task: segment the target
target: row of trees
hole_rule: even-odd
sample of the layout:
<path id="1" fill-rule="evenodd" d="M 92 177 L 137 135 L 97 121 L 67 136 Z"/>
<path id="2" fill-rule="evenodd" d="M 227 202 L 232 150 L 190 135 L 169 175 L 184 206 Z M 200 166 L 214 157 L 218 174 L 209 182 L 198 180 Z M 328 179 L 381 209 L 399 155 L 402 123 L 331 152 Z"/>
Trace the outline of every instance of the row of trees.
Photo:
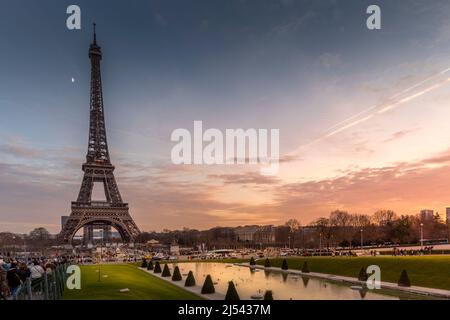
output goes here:
<path id="1" fill-rule="evenodd" d="M 288 220 L 284 225 L 271 227 L 274 241 L 263 245 L 289 246 L 293 248 L 318 248 L 321 244 L 323 248 L 338 247 L 360 246 L 362 238 L 365 245 L 376 245 L 390 243 L 396 244 L 419 243 L 422 229 L 424 239 L 448 239 L 448 225 L 441 220 L 440 216 L 436 213 L 433 218 L 422 221 L 419 216 L 403 215 L 397 215 L 393 210 L 380 210 L 371 215 L 361 214 L 353 214 L 340 210 L 332 211 L 329 216 L 320 218 L 305 226 L 295 219 Z M 156 239 L 163 243 L 170 243 L 175 241 L 184 246 L 193 246 L 204 242 L 208 247 L 215 246 L 219 247 L 248 246 L 253 245 L 257 247 L 261 243 L 256 236 L 252 242 L 240 243 L 232 227 L 218 227 L 202 231 L 191 229 L 187 229 L 171 231 L 166 230 L 162 233 L 152 232 L 142 234 L 140 238 L 142 242 L 152 239 Z"/>
<path id="2" fill-rule="evenodd" d="M 22 250 L 31 251 L 42 250 L 42 249 L 54 244 L 55 240 L 48 231 L 48 230 L 42 227 L 33 229 L 29 234 L 17 234 L 9 232 L 0 232 L 0 248 L 14 248 Z"/>
<path id="3" fill-rule="evenodd" d="M 372 245 L 391 243 L 396 244 L 419 243 L 423 231 L 423 239 L 448 239 L 449 233 L 448 224 L 444 223 L 437 213 L 430 219 L 421 220 L 419 216 L 403 215 L 398 215 L 391 210 L 380 210 L 371 215 L 359 214 L 353 214 L 340 210 L 332 211 L 329 216 L 317 219 L 308 225 L 304 226 L 296 219 L 290 219 L 282 226 L 267 226 L 263 228 L 264 232 L 269 233 L 272 240 L 264 243 L 256 234 L 253 241 L 241 242 L 235 232 L 235 228 L 229 227 L 218 227 L 203 231 L 185 228 L 181 230 L 157 232 L 143 232 L 136 241 L 144 243 L 153 238 L 165 244 L 169 244 L 175 241 L 180 245 L 191 247 L 204 243 L 208 248 L 215 247 L 228 247 L 251 246 L 258 247 L 262 244 L 266 246 L 289 246 L 293 248 L 323 248 L 359 246 L 362 239 L 365 245 L 374 244 Z M 56 241 L 45 228 L 36 228 L 28 234 L 20 235 L 7 232 L 0 233 L 0 248 L 7 247 L 25 248 L 29 251 L 42 249 L 56 243 Z"/>
<path id="4" fill-rule="evenodd" d="M 379 244 L 392 243 L 397 244 L 418 243 L 421 238 L 421 231 L 424 239 L 447 239 L 449 230 L 448 225 L 441 220 L 440 216 L 436 213 L 432 219 L 421 220 L 420 216 L 404 215 L 399 216 L 391 210 L 380 210 L 376 212 L 371 216 L 362 214 L 351 214 L 345 211 L 336 210 L 331 213 L 328 218 L 319 218 L 309 225 L 316 230 L 315 238 L 323 238 L 323 245 L 330 247 L 339 246 L 360 245 L 362 237 L 364 244 Z"/>

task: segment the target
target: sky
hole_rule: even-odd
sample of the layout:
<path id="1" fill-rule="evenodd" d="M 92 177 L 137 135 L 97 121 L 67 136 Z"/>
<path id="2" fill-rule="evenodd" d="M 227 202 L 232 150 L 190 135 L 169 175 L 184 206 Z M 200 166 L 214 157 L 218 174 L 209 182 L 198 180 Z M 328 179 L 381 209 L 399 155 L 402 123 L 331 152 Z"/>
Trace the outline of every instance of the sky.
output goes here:
<path id="1" fill-rule="evenodd" d="M 122 198 L 130 204 L 130 213 L 142 231 L 258 224 L 282 224 L 292 217 L 306 224 L 337 209 L 369 214 L 379 209 L 391 209 L 400 214 L 415 214 L 426 207 L 444 213 L 450 202 L 450 121 L 450 2 L 446 0 L 396 0 L 386 1 L 344 0 L 213 0 L 116 1 L 0 0 L 0 231 L 27 232 L 41 225 L 56 233 L 60 228 L 60 216 L 70 214 L 70 202 L 76 200 L 82 177 L 81 167 L 87 150 L 90 66 L 88 50 L 92 37 L 92 22 L 97 22 L 97 39 L 103 50 L 102 71 L 103 91 L 109 148 Z M 171 163 L 171 133 L 178 128 L 193 130 L 193 120 L 202 120 L 204 128 L 280 129 L 281 162 L 278 175 L 262 176 L 257 165 L 175 165 Z M 382 30 L 368 30 L 366 8 L 373 3 L 381 7 Z M 68 30 L 66 8 L 74 3 L 81 7 L 81 30 Z"/>

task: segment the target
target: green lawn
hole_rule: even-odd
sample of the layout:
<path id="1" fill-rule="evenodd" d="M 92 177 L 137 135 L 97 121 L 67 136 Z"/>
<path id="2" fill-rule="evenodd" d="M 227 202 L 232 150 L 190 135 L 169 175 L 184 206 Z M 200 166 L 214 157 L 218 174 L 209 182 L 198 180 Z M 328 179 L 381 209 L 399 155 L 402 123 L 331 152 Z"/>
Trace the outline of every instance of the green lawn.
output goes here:
<path id="1" fill-rule="evenodd" d="M 450 290 L 450 256 L 416 256 L 396 257 L 392 256 L 370 257 L 319 257 L 297 258 L 287 258 L 289 269 L 301 269 L 303 265 L 304 261 L 308 261 L 308 265 L 311 272 L 323 273 L 353 277 L 357 277 L 362 266 L 377 265 L 381 268 L 381 280 L 389 282 L 397 283 L 402 270 L 406 269 L 412 285 Z M 281 267 L 283 259 L 270 259 L 272 267 Z M 257 264 L 264 265 L 264 259 L 257 260 Z"/>
<path id="2" fill-rule="evenodd" d="M 151 275 L 130 264 L 109 264 L 100 266 L 101 273 L 100 282 L 98 280 L 98 265 L 86 266 L 81 266 L 81 290 L 65 290 L 63 299 L 68 300 L 176 300 L 180 299 L 197 300 L 202 298 L 172 284 Z M 122 293 L 118 290 L 126 288 L 131 290 L 128 292 Z"/>

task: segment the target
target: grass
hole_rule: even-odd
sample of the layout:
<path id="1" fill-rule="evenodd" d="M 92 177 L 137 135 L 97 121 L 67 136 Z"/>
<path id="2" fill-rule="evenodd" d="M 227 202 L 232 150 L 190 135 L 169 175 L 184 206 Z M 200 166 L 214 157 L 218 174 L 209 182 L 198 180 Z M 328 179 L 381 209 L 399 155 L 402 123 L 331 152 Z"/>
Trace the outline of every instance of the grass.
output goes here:
<path id="1" fill-rule="evenodd" d="M 100 266 L 100 283 L 98 280 L 98 265 L 81 266 L 81 290 L 65 290 L 63 299 L 68 300 L 181 300 L 185 299 L 190 300 L 202 299 L 196 295 L 136 268 L 136 266 L 129 264 L 109 264 Z M 127 288 L 131 291 L 122 293 L 118 290 Z"/>
<path id="2" fill-rule="evenodd" d="M 287 258 L 289 269 L 296 269 L 301 270 L 304 261 L 307 261 L 311 272 L 331 274 L 357 278 L 361 268 L 371 265 L 378 265 L 381 270 L 381 281 L 397 283 L 402 270 L 406 270 L 413 286 L 418 286 L 450 290 L 450 256 L 408 256 L 402 257 L 382 256 L 380 257 L 329 257 Z M 281 267 L 283 258 L 270 259 L 272 267 Z M 264 265 L 264 259 L 256 261 L 258 265 Z"/>

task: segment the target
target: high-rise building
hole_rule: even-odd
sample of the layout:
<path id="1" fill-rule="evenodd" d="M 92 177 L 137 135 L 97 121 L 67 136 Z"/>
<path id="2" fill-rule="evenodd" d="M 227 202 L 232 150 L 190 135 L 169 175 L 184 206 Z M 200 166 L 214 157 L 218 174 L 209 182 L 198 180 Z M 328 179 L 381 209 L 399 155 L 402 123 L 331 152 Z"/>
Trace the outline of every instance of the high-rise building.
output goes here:
<path id="1" fill-rule="evenodd" d="M 446 223 L 450 223 L 450 207 L 447 207 L 446 210 Z"/>
<path id="2" fill-rule="evenodd" d="M 434 216 L 434 210 L 426 209 L 424 209 L 420 211 L 420 217 L 421 221 L 428 221 L 433 220 Z"/>
<path id="3" fill-rule="evenodd" d="M 61 229 L 63 229 L 64 225 L 65 225 L 69 218 L 69 216 L 61 216 Z"/>

